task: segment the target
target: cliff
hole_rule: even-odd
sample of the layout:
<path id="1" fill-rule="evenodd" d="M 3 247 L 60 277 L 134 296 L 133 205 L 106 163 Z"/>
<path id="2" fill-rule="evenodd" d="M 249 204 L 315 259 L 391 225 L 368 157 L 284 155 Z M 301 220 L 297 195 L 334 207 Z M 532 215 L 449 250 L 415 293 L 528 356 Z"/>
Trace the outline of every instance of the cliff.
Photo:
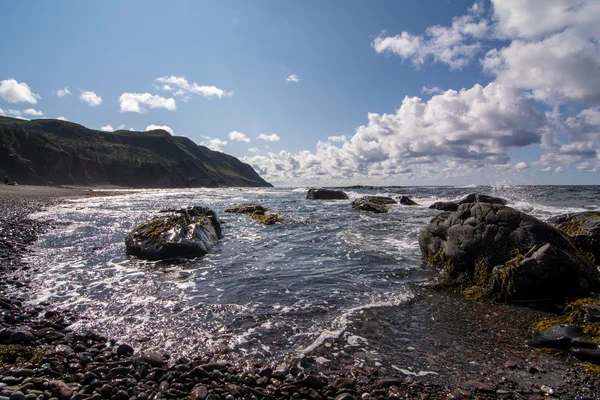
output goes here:
<path id="1" fill-rule="evenodd" d="M 0 178 L 5 175 L 21 184 L 62 184 L 95 185 L 107 184 L 130 187 L 146 188 L 239 186 L 244 187 L 268 187 L 272 185 L 262 179 L 251 167 L 232 156 L 197 145 L 186 137 L 172 136 L 164 130 L 141 132 L 122 131 L 104 132 L 90 129 L 72 122 L 44 119 L 27 121 L 0 116 Z"/>

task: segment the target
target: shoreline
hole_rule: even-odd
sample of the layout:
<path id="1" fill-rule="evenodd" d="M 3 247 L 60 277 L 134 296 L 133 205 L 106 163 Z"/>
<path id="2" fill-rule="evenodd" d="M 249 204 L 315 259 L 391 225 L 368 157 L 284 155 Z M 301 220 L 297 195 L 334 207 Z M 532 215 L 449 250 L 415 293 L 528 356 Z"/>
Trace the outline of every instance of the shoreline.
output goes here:
<path id="1" fill-rule="evenodd" d="M 372 343 L 347 347 L 340 338 L 327 341 L 299 361 L 304 370 L 292 367 L 283 372 L 273 371 L 268 364 L 256 363 L 245 366 L 220 364 L 218 355 L 200 355 L 196 360 L 169 360 L 160 353 L 132 354 L 128 347 L 113 345 L 110 340 L 93 333 L 82 334 L 69 331 L 68 326 L 77 317 L 71 313 L 57 313 L 44 306 L 23 307 L 19 298 L 7 299 L 5 287 L 21 287 L 26 283 L 10 277 L 11 272 L 30 272 L 20 258 L 48 224 L 28 219 L 27 215 L 64 198 L 89 195 L 89 191 L 65 188 L 18 186 L 22 191 L 0 191 L 2 227 L 9 227 L 19 235 L 7 235 L 4 228 L 0 235 L 2 249 L 12 252 L 11 257 L 3 257 L 0 268 L 3 272 L 1 295 L 3 344 L 10 342 L 9 329 L 31 332 L 30 344 L 55 346 L 45 359 L 53 360 L 49 371 L 38 365 L 19 367 L 3 366 L 0 372 L 5 377 L 13 375 L 14 384 L 1 387 L 0 397 L 27 387 L 26 379 L 59 380 L 73 390 L 70 396 L 58 400 L 81 400 L 97 396 L 119 400 L 152 398 L 207 398 L 210 392 L 224 398 L 231 394 L 235 398 L 291 398 L 295 392 L 298 398 L 336 398 L 346 393 L 346 398 L 441 398 L 526 399 L 547 398 L 594 398 L 594 388 L 600 387 L 599 377 L 579 367 L 573 359 L 556 356 L 524 346 L 528 325 L 548 313 L 517 306 L 469 302 L 456 295 L 438 292 L 426 287 L 417 288 L 417 297 L 404 305 L 370 309 L 352 318 L 348 333 L 360 337 L 366 331 L 382 340 Z M 389 339 L 406 341 L 406 351 L 394 351 L 389 346 Z M 103 386 L 95 387 L 84 376 L 92 372 Z M 316 361 L 321 357 L 330 361 L 322 364 Z M 553 393 L 549 397 L 544 388 L 551 388 Z M 112 387 L 101 392 L 105 384 Z"/>

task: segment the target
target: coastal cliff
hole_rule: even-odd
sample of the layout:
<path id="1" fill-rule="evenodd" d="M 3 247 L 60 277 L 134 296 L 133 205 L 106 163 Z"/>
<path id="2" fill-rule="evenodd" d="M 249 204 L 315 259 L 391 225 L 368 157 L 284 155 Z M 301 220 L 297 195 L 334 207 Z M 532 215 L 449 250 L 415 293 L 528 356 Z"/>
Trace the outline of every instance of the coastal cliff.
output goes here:
<path id="1" fill-rule="evenodd" d="M 187 137 L 173 136 L 163 130 L 155 130 L 147 132 L 135 132 L 122 130 L 107 132 L 89 129 L 81 125 L 66 121 L 46 119 L 27 121 L 0 116 L 0 175 L 23 184 L 39 184 L 112 185 L 147 188 L 196 187 L 222 187 L 229 186 L 252 187 L 268 187 L 272 186 L 258 175 L 251 167 L 232 156 L 197 145 Z"/>

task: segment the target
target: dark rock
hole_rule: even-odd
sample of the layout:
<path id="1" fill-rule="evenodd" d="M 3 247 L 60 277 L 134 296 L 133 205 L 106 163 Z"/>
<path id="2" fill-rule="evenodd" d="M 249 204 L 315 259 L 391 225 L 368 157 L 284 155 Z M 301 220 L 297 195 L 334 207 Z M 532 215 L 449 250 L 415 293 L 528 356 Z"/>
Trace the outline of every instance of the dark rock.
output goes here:
<path id="1" fill-rule="evenodd" d="M 164 357 L 160 354 L 156 352 L 149 351 L 142 354 L 142 361 L 143 361 L 154 367 L 160 367 L 163 365 L 164 361 Z"/>
<path id="2" fill-rule="evenodd" d="M 407 196 L 400 196 L 399 199 L 401 205 L 412 206 L 418 206 L 419 204 L 415 202 Z"/>
<path id="3" fill-rule="evenodd" d="M 549 223 L 567 234 L 579 249 L 593 264 L 600 265 L 600 212 L 584 212 L 561 215 L 548 220 Z"/>
<path id="4" fill-rule="evenodd" d="M 507 201 L 503 199 L 487 195 L 479 194 L 469 194 L 463 199 L 458 202 L 459 205 L 469 203 L 476 203 L 476 202 L 493 204 L 506 205 Z"/>
<path id="5" fill-rule="evenodd" d="M 453 202 L 437 202 L 433 204 L 428 208 L 444 211 L 456 211 L 458 208 L 458 204 L 457 204 Z"/>
<path id="6" fill-rule="evenodd" d="M 469 380 L 460 385 L 462 389 L 465 389 L 473 392 L 491 393 L 495 393 L 495 388 L 487 384 L 474 380 Z"/>
<path id="7" fill-rule="evenodd" d="M 73 389 L 64 382 L 60 381 L 50 381 L 48 387 L 52 394 L 54 396 L 60 400 L 69 400 L 73 393 Z"/>
<path id="8" fill-rule="evenodd" d="M 119 390 L 112 398 L 112 400 L 129 400 L 130 397 L 128 393 L 127 392 L 123 390 Z"/>
<path id="9" fill-rule="evenodd" d="M 114 387 L 108 384 L 104 384 L 98 391 L 103 397 L 108 399 L 112 397 L 114 391 Z"/>
<path id="10" fill-rule="evenodd" d="M 322 389 L 327 383 L 325 379 L 323 378 L 312 375 L 308 375 L 303 379 L 296 381 L 295 384 L 304 387 L 315 389 Z"/>
<path id="11" fill-rule="evenodd" d="M 17 330 L 12 333 L 9 338 L 9 343 L 12 344 L 28 344 L 35 341 L 36 339 L 35 335 L 32 332 L 24 330 Z"/>
<path id="12" fill-rule="evenodd" d="M 595 349 L 572 348 L 570 351 L 573 356 L 582 361 L 584 361 L 599 365 L 600 365 L 600 350 Z"/>
<path id="13" fill-rule="evenodd" d="M 312 188 L 308 190 L 306 198 L 312 200 L 344 200 L 349 198 L 344 192 L 339 190 L 319 189 Z"/>
<path id="14" fill-rule="evenodd" d="M 257 212 L 263 214 L 267 212 L 266 208 L 262 206 L 254 204 L 246 204 L 248 205 L 235 206 L 228 208 L 223 211 L 226 213 L 231 213 L 252 214 Z"/>
<path id="15" fill-rule="evenodd" d="M 371 212 L 376 213 L 387 213 L 388 211 L 387 207 L 386 207 L 385 203 L 374 201 L 369 200 L 368 197 L 365 197 L 354 200 L 351 204 L 352 208 L 363 211 Z"/>
<path id="16" fill-rule="evenodd" d="M 135 352 L 134 351 L 133 347 L 127 344 L 121 344 L 117 349 L 117 355 L 122 356 L 126 356 L 131 355 Z"/>
<path id="17" fill-rule="evenodd" d="M 342 378 L 337 380 L 333 386 L 338 390 L 343 389 L 354 389 L 356 385 L 356 379 L 350 378 Z"/>
<path id="18" fill-rule="evenodd" d="M 542 347 L 562 349 L 567 349 L 571 347 L 581 347 L 594 349 L 598 347 L 590 337 L 586 336 L 581 328 L 575 325 L 563 324 L 558 324 L 541 331 L 534 331 L 532 335 L 532 339 L 527 341 L 528 345 L 536 347 Z"/>
<path id="19" fill-rule="evenodd" d="M 208 208 L 198 206 L 179 210 L 166 210 L 164 215 L 152 219 L 144 222 L 127 235 L 125 241 L 127 254 L 140 258 L 150 260 L 158 260 L 179 257 L 192 257 L 205 255 L 210 249 L 216 245 L 221 235 L 221 226 L 216 214 Z"/>
<path id="20" fill-rule="evenodd" d="M 430 225 L 420 231 L 419 244 L 423 255 L 428 264 L 443 270 L 449 281 L 462 286 L 475 285 L 482 288 L 490 296 L 505 301 L 527 299 L 576 297 L 600 289 L 600 271 L 580 255 L 572 242 L 559 230 L 535 218 L 508 207 L 495 204 L 478 202 L 461 204 L 455 212 L 444 212 L 433 218 Z"/>
<path id="21" fill-rule="evenodd" d="M 26 396 L 21 392 L 20 391 L 16 391 L 12 393 L 9 398 L 11 400 L 26 400 Z"/>
<path id="22" fill-rule="evenodd" d="M 16 376 L 17 377 L 30 377 L 35 375 L 36 371 L 32 369 L 20 369 L 12 371 L 12 375 Z"/>

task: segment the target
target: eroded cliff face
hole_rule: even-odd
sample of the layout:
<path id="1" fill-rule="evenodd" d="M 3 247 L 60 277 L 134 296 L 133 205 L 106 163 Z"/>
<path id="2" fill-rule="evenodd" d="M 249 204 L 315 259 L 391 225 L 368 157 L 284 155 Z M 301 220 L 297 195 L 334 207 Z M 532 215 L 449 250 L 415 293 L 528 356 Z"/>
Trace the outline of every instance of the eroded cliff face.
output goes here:
<path id="1" fill-rule="evenodd" d="M 134 132 L 126 131 L 104 132 L 89 129 L 75 123 L 56 120 L 43 120 L 25 121 L 0 116 L 0 175 L 23 184 L 62 184 L 95 185 L 106 184 L 133 187 L 160 188 L 177 187 L 222 187 L 226 186 L 263 187 L 272 186 L 256 173 L 253 168 L 234 157 L 199 146 L 186 137 L 171 136 L 167 131 Z"/>

